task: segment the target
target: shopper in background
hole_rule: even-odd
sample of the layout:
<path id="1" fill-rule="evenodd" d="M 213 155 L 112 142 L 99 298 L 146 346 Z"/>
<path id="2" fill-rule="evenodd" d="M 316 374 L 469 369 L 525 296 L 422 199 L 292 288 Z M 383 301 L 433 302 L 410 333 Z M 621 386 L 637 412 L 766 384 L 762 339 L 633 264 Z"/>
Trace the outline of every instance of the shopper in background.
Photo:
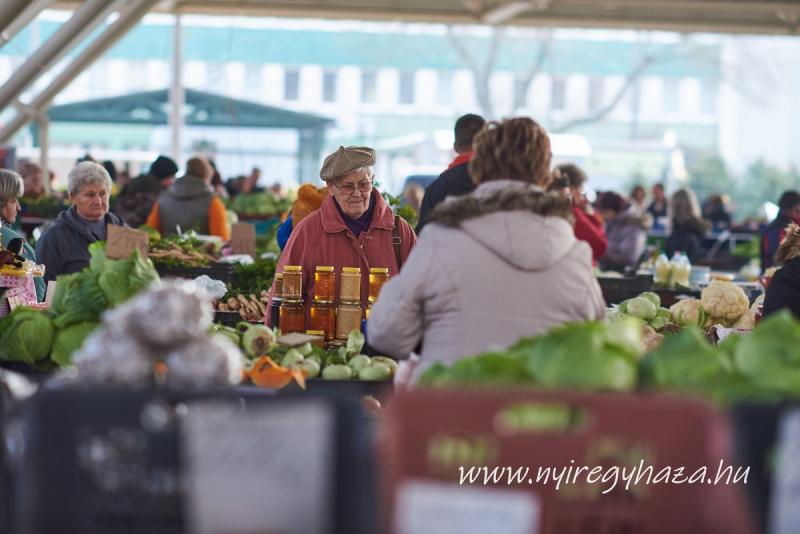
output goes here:
<path id="1" fill-rule="evenodd" d="M 634 209 L 638 213 L 643 214 L 647 212 L 646 205 L 646 192 L 643 186 L 637 184 L 631 191 L 630 195 L 629 200 L 630 207 Z"/>
<path id="2" fill-rule="evenodd" d="M 287 218 L 278 228 L 276 237 L 280 250 L 284 249 L 294 228 L 306 217 L 313 212 L 319 209 L 323 200 L 328 196 L 328 188 L 324 186 L 319 188 L 311 184 L 303 184 L 298 190 L 297 197 Z"/>
<path id="3" fill-rule="evenodd" d="M 109 201 L 112 185 L 109 174 L 99 163 L 84 161 L 73 167 L 68 176 L 68 193 L 71 206 L 60 214 L 36 243 L 36 255 L 40 262 L 46 266 L 45 281 L 54 280 L 59 275 L 77 272 L 89 265 L 90 257 L 88 248 L 91 243 L 107 240 L 107 225 L 124 225 L 124 221 L 116 215 L 109 212 Z"/>
<path id="4" fill-rule="evenodd" d="M 668 202 L 666 197 L 664 185 L 660 183 L 656 183 L 652 188 L 652 195 L 653 199 L 647 209 L 647 213 L 652 217 L 653 221 L 652 229 L 658 231 L 663 231 L 667 230 L 666 223 L 668 220 Z"/>
<path id="5" fill-rule="evenodd" d="M 0 169 L 0 243 L 3 249 L 7 249 L 12 239 L 22 239 L 21 235 L 17 234 L 10 226 L 15 220 L 20 208 L 19 199 L 23 196 L 24 184 L 22 177 L 18 174 L 10 170 Z M 37 264 L 35 251 L 24 239 L 20 254 L 23 258 Z M 38 301 L 44 300 L 46 286 L 42 277 L 35 277 L 34 282 Z"/>
<path id="6" fill-rule="evenodd" d="M 419 234 L 427 223 L 433 209 L 448 196 L 460 196 L 470 193 L 475 189 L 475 185 L 470 175 L 468 165 L 473 156 L 472 142 L 475 136 L 485 125 L 485 121 L 481 116 L 473 114 L 467 114 L 460 117 L 456 122 L 454 128 L 455 143 L 453 147 L 457 156 L 443 173 L 426 188 L 419 210 L 419 221 L 415 230 Z"/>
<path id="7" fill-rule="evenodd" d="M 702 209 L 703 218 L 711 223 L 712 230 L 717 231 L 721 231 L 729 229 L 731 225 L 731 216 L 727 207 L 729 199 L 727 195 L 715 194 L 709 196 Z"/>
<path id="8" fill-rule="evenodd" d="M 683 252 L 689 259 L 693 263 L 702 256 L 702 241 L 710 226 L 701 216 L 699 205 L 695 195 L 689 188 L 683 188 L 673 194 L 670 201 L 671 233 L 665 244 L 666 253 L 670 257 L 676 252 Z"/>
<path id="9" fill-rule="evenodd" d="M 207 159 L 200 157 L 193 157 L 187 161 L 186 174 L 159 195 L 145 224 L 165 235 L 173 235 L 181 231 L 195 230 L 198 234 L 218 236 L 224 240 L 230 240 L 230 233 L 225 206 L 217 195 L 215 195 L 210 185 L 213 175 L 213 169 Z"/>
<path id="10" fill-rule="evenodd" d="M 774 257 L 782 240 L 786 234 L 786 228 L 792 221 L 800 225 L 800 193 L 794 190 L 784 191 L 779 200 L 778 205 L 780 210 L 776 218 L 762 231 L 761 238 L 761 265 L 764 270 L 774 265 Z"/>
<path id="11" fill-rule="evenodd" d="M 478 186 L 474 193 L 441 204 L 433 213 L 428 226 L 400 275 L 385 284 L 371 313 L 368 325 L 368 343 L 378 351 L 399 358 L 407 358 L 421 342 L 420 364 L 413 374 L 414 380 L 429 366 L 437 362 L 447 363 L 497 347 L 507 346 L 522 337 L 539 334 L 566 322 L 591 320 L 605 317 L 605 304 L 592 270 L 590 246 L 573 236 L 571 202 L 562 196 L 545 192 L 551 179 L 550 168 L 551 149 L 549 138 L 543 128 L 529 118 L 516 118 L 489 124 L 474 138 L 475 153 L 468 170 Z"/>
<path id="12" fill-rule="evenodd" d="M 22 177 L 24 185 L 24 199 L 30 201 L 34 201 L 38 200 L 46 195 L 45 184 L 45 178 L 43 170 L 40 165 L 28 160 L 23 160 L 19 166 L 19 175 Z"/>
<path id="13" fill-rule="evenodd" d="M 627 269 L 635 268 L 638 264 L 644 251 L 651 218 L 646 214 L 642 214 L 634 205 L 628 205 L 623 197 L 613 192 L 606 192 L 599 198 L 596 208 L 605 222 L 605 231 L 608 241 L 608 247 L 606 252 L 599 262 L 601 269 L 623 272 Z"/>
<path id="14" fill-rule="evenodd" d="M 404 220 L 396 216 L 373 184 L 374 176 L 375 151 L 367 147 L 340 147 L 337 151 L 327 156 L 320 171 L 320 176 L 325 182 L 330 193 L 322 200 L 320 208 L 309 215 L 296 225 L 279 259 L 275 272 L 282 273 L 285 265 L 302 265 L 303 281 L 303 300 L 307 309 L 311 306 L 314 289 L 314 273 L 317 266 L 333 266 L 337 275 L 335 287 L 340 288 L 342 267 L 356 267 L 361 269 L 361 299 L 363 308 L 368 305 L 368 276 L 370 268 L 388 268 L 390 277 L 397 275 L 416 242 L 414 231 Z M 399 242 L 396 249 L 393 243 L 395 237 Z"/>
<path id="15" fill-rule="evenodd" d="M 125 220 L 130 226 L 137 228 L 144 224 L 158 196 L 174 182 L 178 168 L 173 160 L 165 156 L 159 156 L 151 165 L 148 173 L 138 176 L 122 189 L 114 205 L 114 212 Z"/>
<path id="16" fill-rule="evenodd" d="M 560 164 L 553 170 L 553 180 L 566 185 L 568 197 L 572 203 L 572 210 L 575 221 L 574 226 L 574 231 L 576 239 L 587 242 L 592 250 L 593 264 L 597 264 L 598 260 L 605 254 L 608 243 L 603 227 L 603 221 L 595 212 L 592 206 L 587 200 L 584 194 L 584 188 L 587 181 L 586 174 L 577 166 L 573 164 Z"/>
<path id="17" fill-rule="evenodd" d="M 763 308 L 763 315 L 766 316 L 784 309 L 790 310 L 795 317 L 800 319 L 800 226 L 791 221 L 786 228 L 786 234 L 775 255 L 776 264 L 782 267 L 774 273 L 766 291 Z"/>

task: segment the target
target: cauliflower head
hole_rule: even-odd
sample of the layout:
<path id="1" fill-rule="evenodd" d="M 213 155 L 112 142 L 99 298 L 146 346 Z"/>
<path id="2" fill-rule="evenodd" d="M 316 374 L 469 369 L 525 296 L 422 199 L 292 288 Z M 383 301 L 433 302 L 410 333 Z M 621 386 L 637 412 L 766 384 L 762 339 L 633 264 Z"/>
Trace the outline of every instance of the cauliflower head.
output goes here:
<path id="1" fill-rule="evenodd" d="M 742 330 L 752 330 L 755 326 L 755 318 L 753 314 L 748 310 L 730 327 L 732 328 Z"/>
<path id="2" fill-rule="evenodd" d="M 702 290 L 701 297 L 701 304 L 704 310 L 712 317 L 729 321 L 735 321 L 750 309 L 750 305 L 749 300 L 743 289 L 739 286 L 731 282 L 715 280 Z"/>
<path id="3" fill-rule="evenodd" d="M 675 323 L 679 326 L 687 326 L 694 325 L 702 327 L 705 325 L 707 316 L 705 311 L 702 306 L 700 300 L 692 298 L 680 300 L 672 305 L 669 309 Z"/>

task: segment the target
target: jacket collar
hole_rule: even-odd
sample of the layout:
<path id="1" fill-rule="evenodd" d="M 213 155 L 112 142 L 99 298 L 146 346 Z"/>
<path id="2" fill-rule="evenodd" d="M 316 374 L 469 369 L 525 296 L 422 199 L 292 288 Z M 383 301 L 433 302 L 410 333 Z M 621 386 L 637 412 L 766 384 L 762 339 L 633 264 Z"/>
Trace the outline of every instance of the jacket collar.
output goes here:
<path id="1" fill-rule="evenodd" d="M 453 161 L 449 164 L 448 169 L 451 169 L 457 166 L 467 163 L 473 159 L 474 153 L 473 151 L 470 151 L 459 155 L 455 157 Z"/>
<path id="2" fill-rule="evenodd" d="M 66 210 L 61 212 L 55 222 L 59 221 L 72 229 L 77 233 L 81 235 L 89 241 L 93 242 L 97 240 L 88 229 L 86 225 L 80 218 L 74 205 L 72 205 Z M 107 212 L 104 217 L 106 224 L 122 225 L 123 223 L 122 219 L 110 212 Z"/>
<path id="3" fill-rule="evenodd" d="M 330 234 L 342 232 L 348 230 L 348 228 L 334 203 L 333 195 L 329 194 L 323 201 L 320 207 L 320 214 L 322 226 L 324 232 Z M 373 218 L 368 231 L 370 231 L 374 228 L 378 228 L 390 230 L 394 229 L 394 214 L 377 189 L 373 189 L 371 195 L 370 202 L 374 204 L 374 211 Z"/>

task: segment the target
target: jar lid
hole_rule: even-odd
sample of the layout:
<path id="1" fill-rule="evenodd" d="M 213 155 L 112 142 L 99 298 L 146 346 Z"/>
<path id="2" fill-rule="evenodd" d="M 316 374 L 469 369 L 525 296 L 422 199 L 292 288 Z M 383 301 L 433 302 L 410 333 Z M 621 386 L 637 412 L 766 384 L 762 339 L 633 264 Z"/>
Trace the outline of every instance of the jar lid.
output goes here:
<path id="1" fill-rule="evenodd" d="M 274 277 L 274 278 L 278 280 L 282 280 L 283 278 L 283 273 L 276 273 Z"/>
<path id="2" fill-rule="evenodd" d="M 334 304 L 334 301 L 330 300 L 322 300 L 314 299 L 313 301 L 313 305 L 330 305 Z"/>
<path id="3" fill-rule="evenodd" d="M 343 267 L 342 270 L 343 273 L 358 273 L 360 274 L 361 269 L 358 267 Z"/>
<path id="4" fill-rule="evenodd" d="M 332 266 L 317 266 L 316 269 L 316 271 L 327 272 L 332 272 L 334 271 L 334 267 Z"/>
<path id="5" fill-rule="evenodd" d="M 359 306 L 359 308 L 361 304 L 360 300 L 349 300 L 341 299 L 340 302 L 341 305 Z"/>
<path id="6" fill-rule="evenodd" d="M 388 274 L 389 271 L 388 268 L 380 267 L 370 268 L 370 273 L 375 274 Z"/>
<path id="7" fill-rule="evenodd" d="M 302 266 L 294 265 L 285 265 L 283 271 L 284 269 L 284 273 L 289 272 L 301 272 L 302 270 Z"/>
<path id="8" fill-rule="evenodd" d="M 285 298 L 285 296 L 282 300 L 282 304 L 298 305 L 302 305 L 303 304 L 303 300 L 301 299 L 297 299 Z"/>
<path id="9" fill-rule="evenodd" d="M 325 332 L 320 330 L 307 330 L 306 333 L 307 335 L 324 336 Z"/>

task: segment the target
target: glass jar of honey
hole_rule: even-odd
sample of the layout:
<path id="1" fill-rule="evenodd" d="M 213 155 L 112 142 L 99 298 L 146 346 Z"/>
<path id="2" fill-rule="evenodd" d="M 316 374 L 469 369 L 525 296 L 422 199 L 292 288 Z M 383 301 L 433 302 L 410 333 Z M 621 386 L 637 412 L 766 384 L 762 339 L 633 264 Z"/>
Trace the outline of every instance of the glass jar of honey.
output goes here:
<path id="1" fill-rule="evenodd" d="M 371 268 L 369 274 L 369 288 L 368 301 L 373 304 L 377 299 L 380 291 L 383 285 L 389 278 L 389 273 L 388 268 Z"/>
<path id="2" fill-rule="evenodd" d="M 314 281 L 314 300 L 330 302 L 335 300 L 335 278 L 334 267 L 330 266 L 317 266 L 315 270 Z"/>
<path id="3" fill-rule="evenodd" d="M 335 338 L 339 340 L 347 340 L 349 333 L 353 330 L 361 330 L 362 312 L 360 303 L 342 302 L 337 309 L 336 319 Z"/>
<path id="4" fill-rule="evenodd" d="M 279 322 L 281 334 L 285 334 L 297 332 L 302 333 L 306 331 L 305 311 L 302 300 L 290 300 L 284 299 L 280 306 L 279 317 Z"/>
<path id="5" fill-rule="evenodd" d="M 270 307 L 270 323 L 273 328 L 279 328 L 280 314 L 280 308 L 282 301 L 282 292 L 283 274 L 279 273 L 275 275 L 274 284 L 274 290 L 271 298 Z"/>
<path id="6" fill-rule="evenodd" d="M 282 294 L 282 298 L 285 300 L 300 300 L 303 298 L 302 291 L 302 279 L 303 275 L 302 270 L 302 266 L 290 265 L 285 265 L 283 271 Z"/>
<path id="7" fill-rule="evenodd" d="M 353 302 L 360 302 L 361 298 L 361 279 L 360 268 L 356 267 L 343 267 L 341 275 L 340 301 Z"/>
<path id="8" fill-rule="evenodd" d="M 323 331 L 325 336 L 325 341 L 333 339 L 335 335 L 336 313 L 336 308 L 333 302 L 314 301 L 310 309 L 309 329 Z"/>

